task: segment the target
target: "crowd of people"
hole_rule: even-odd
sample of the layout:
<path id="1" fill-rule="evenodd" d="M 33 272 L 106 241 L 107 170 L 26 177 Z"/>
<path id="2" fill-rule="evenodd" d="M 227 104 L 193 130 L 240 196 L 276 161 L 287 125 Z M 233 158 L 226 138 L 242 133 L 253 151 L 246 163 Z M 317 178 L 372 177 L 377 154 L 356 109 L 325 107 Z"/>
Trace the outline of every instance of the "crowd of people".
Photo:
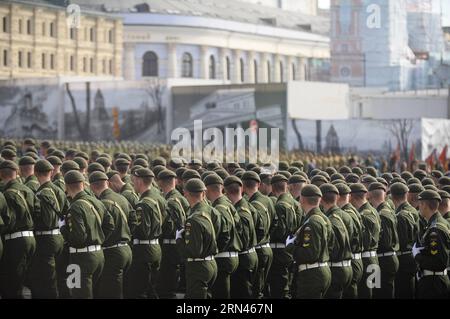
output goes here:
<path id="1" fill-rule="evenodd" d="M 283 153 L 278 163 L 223 163 L 217 160 L 207 162 L 170 156 L 170 146 L 132 143 L 75 143 L 59 141 L 36 141 L 30 138 L 22 140 L 0 140 L 0 298 L 23 298 L 24 286 L 30 289 L 32 298 L 133 298 L 242 299 L 283 298 L 378 299 L 449 298 L 450 208 L 450 173 L 418 161 L 398 166 L 400 171 L 390 171 L 386 165 L 375 165 L 371 158 L 360 159 L 355 156 L 319 155 L 311 153 Z"/>

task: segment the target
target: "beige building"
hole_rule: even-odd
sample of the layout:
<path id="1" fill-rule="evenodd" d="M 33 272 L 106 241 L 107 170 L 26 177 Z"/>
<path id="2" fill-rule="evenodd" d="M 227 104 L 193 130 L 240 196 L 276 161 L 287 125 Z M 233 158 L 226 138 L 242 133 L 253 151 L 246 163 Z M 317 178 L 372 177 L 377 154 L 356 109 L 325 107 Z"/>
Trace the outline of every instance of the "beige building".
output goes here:
<path id="1" fill-rule="evenodd" d="M 122 20 L 118 17 L 112 17 L 101 13 L 81 11 L 79 28 L 72 28 L 68 20 L 66 8 L 47 4 L 42 1 L 15 1 L 1 0 L 0 5 L 0 79 L 61 76 L 70 77 L 121 77 L 122 72 L 121 68 L 123 40 L 123 31 Z"/>

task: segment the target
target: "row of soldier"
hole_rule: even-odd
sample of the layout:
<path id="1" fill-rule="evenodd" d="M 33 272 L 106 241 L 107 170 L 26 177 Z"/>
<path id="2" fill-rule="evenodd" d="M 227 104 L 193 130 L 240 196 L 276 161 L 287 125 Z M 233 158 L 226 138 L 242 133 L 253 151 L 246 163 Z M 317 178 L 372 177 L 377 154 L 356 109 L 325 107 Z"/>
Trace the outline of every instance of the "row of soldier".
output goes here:
<path id="1" fill-rule="evenodd" d="M 187 163 L 181 159 L 148 158 L 144 153 L 130 157 L 126 152 L 113 155 L 65 152 L 53 148 L 42 160 L 32 150 L 15 162 L 15 144 L 6 142 L 3 147 L 0 167 L 1 187 L 0 208 L 2 239 L 0 243 L 0 293 L 3 298 L 21 298 L 23 285 L 30 287 L 33 298 L 174 298 L 177 290 L 185 288 L 186 298 L 404 298 L 447 297 L 449 286 L 447 272 L 450 245 L 449 224 L 450 178 L 437 171 L 429 173 L 421 170 L 379 176 L 372 167 L 317 170 L 304 174 L 302 162 L 280 163 L 277 171 L 270 165 L 247 164 L 245 171 L 239 164 L 202 163 L 196 160 Z M 76 267 L 80 269 L 78 282 L 70 274 Z"/>

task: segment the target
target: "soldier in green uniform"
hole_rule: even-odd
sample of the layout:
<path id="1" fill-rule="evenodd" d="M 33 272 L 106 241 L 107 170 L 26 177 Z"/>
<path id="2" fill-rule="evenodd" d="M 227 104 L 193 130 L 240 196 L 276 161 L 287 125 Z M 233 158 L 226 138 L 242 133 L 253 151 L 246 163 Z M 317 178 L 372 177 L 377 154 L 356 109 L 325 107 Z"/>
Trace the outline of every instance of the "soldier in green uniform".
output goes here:
<path id="1" fill-rule="evenodd" d="M 301 198 L 301 204 L 306 214 L 304 223 L 297 231 L 294 236 L 289 236 L 286 241 L 287 251 L 291 253 L 297 265 L 296 288 L 296 298 L 301 299 L 320 299 L 324 297 L 331 283 L 331 272 L 328 264 L 330 251 L 334 242 L 331 223 L 328 219 L 321 211 L 319 207 L 320 201 L 322 194 L 319 188 L 313 185 L 307 185 L 302 189 Z"/>
<path id="2" fill-rule="evenodd" d="M 292 255 L 285 250 L 285 243 L 287 238 L 295 233 L 299 224 L 297 215 L 295 201 L 288 192 L 287 187 L 287 183 L 288 179 L 282 174 L 275 174 L 271 180 L 272 190 L 273 194 L 277 197 L 277 201 L 275 205 L 275 214 L 270 236 L 271 238 L 271 247 L 273 251 L 273 260 L 268 281 L 270 289 L 271 298 L 289 298 L 289 268 L 293 262 Z"/>
<path id="3" fill-rule="evenodd" d="M 322 184 L 320 188 L 322 195 L 321 203 L 324 213 L 331 222 L 334 235 L 334 242 L 329 254 L 330 256 L 330 265 L 332 276 L 332 282 L 325 296 L 328 299 L 342 299 L 343 293 L 351 284 L 352 276 L 352 270 L 351 266 L 352 254 L 350 243 L 350 237 L 348 229 L 354 230 L 350 217 L 337 206 L 337 202 L 339 194 L 338 188 L 331 184 Z"/>
<path id="4" fill-rule="evenodd" d="M 3 240 L 2 236 L 5 230 L 5 224 L 3 220 L 4 215 L 6 218 L 7 214 L 7 203 L 3 193 L 0 193 L 0 270 L 1 268 L 1 264 L 3 253 Z M 1 288 L 0 290 L 0 297 L 1 295 Z M 1 281 L 1 277 L 0 279 Z"/>
<path id="5" fill-rule="evenodd" d="M 358 297 L 361 299 L 372 299 L 372 294 L 373 282 L 367 282 L 368 277 L 373 273 L 374 267 L 378 265 L 377 251 L 381 227 L 380 222 L 380 218 L 377 212 L 370 204 L 367 200 L 367 190 L 365 186 L 358 183 L 350 184 L 351 192 L 350 202 L 358 211 L 360 213 L 364 229 L 363 236 L 363 251 L 361 255 L 363 264 L 363 274 L 358 287 Z"/>
<path id="6" fill-rule="evenodd" d="M 39 208 L 36 203 L 34 193 L 26 186 L 18 182 L 17 177 L 18 167 L 13 161 L 5 160 L 0 165 L 0 177 L 4 184 L 3 193 L 7 203 L 8 208 L 3 216 L 3 221 L 5 225 L 4 240 L 4 250 L 0 273 L 0 286 L 2 298 L 22 298 L 22 290 L 36 247 L 36 243 L 33 232 L 34 225 L 33 216 Z"/>
<path id="7" fill-rule="evenodd" d="M 363 269 L 362 259 L 361 258 L 363 237 L 363 230 L 364 232 L 361 216 L 354 206 L 350 202 L 350 195 L 351 191 L 350 187 L 343 183 L 339 183 L 335 185 L 339 192 L 339 196 L 337 204 L 345 214 L 347 214 L 352 221 L 349 225 L 352 225 L 354 230 L 348 232 L 349 234 L 352 256 L 351 264 L 352 268 L 352 277 L 350 285 L 346 290 L 344 290 L 343 298 L 348 299 L 358 299 L 358 285 L 362 277 Z M 347 228 L 351 230 L 351 227 Z"/>
<path id="8" fill-rule="evenodd" d="M 412 255 L 412 248 L 416 240 L 418 232 L 418 226 L 417 219 L 414 217 L 417 212 L 407 201 L 408 187 L 401 183 L 393 183 L 390 188 L 392 200 L 396 209 L 395 211 L 397 219 L 397 229 L 399 241 L 399 249 L 397 253 L 399 264 L 399 268 L 395 280 L 395 299 L 413 299 L 415 295 L 415 281 L 414 277 L 417 270 L 416 264 Z"/>
<path id="9" fill-rule="evenodd" d="M 53 299 L 59 297 L 57 283 L 56 262 L 63 249 L 64 240 L 59 229 L 59 222 L 66 215 L 68 208 L 68 202 L 65 193 L 51 182 L 51 178 L 53 167 L 47 160 L 39 160 L 35 166 L 34 171 L 40 186 L 37 191 L 36 195 L 40 208 L 33 216 L 35 226 L 36 250 L 33 260 L 31 270 L 31 290 L 33 298 L 38 298 Z"/>
<path id="10" fill-rule="evenodd" d="M 115 227 L 113 231 L 103 244 L 103 251 L 105 259 L 105 263 L 100 280 L 98 297 L 109 299 L 123 299 L 123 286 L 124 278 L 130 268 L 132 260 L 132 253 L 129 244 L 131 240 L 131 236 L 130 225 L 133 230 L 136 224 L 136 217 L 135 212 L 130 203 L 122 196 L 109 189 L 107 181 L 108 179 L 105 173 L 101 172 L 94 172 L 89 176 L 89 180 L 92 190 L 96 196 L 103 204 L 111 215 L 114 222 Z"/>
<path id="11" fill-rule="evenodd" d="M 442 190 L 438 192 L 442 200 L 439 205 L 438 210 L 439 212 L 442 216 L 449 224 L 450 226 L 450 194 L 447 192 Z"/>
<path id="12" fill-rule="evenodd" d="M 34 167 L 36 163 L 36 162 L 32 157 L 28 156 L 23 156 L 19 161 L 19 165 L 20 175 L 22 178 L 23 184 L 29 188 L 35 193 L 36 193 L 39 187 L 39 183 L 37 180 L 36 176 L 34 174 Z"/>
<path id="13" fill-rule="evenodd" d="M 419 212 L 419 194 L 425 190 L 425 188 L 420 184 L 411 184 L 409 185 L 408 202 L 417 210 L 415 211 Z M 422 217 L 422 215 L 418 213 L 415 217 L 417 221 L 418 225 L 418 239 L 420 239 L 423 235 L 427 224 L 426 220 Z"/>
<path id="14" fill-rule="evenodd" d="M 128 173 L 130 166 L 131 162 L 124 158 L 119 158 L 114 162 L 115 168 L 119 173 L 121 180 L 126 184 L 131 184 L 131 178 L 129 174 Z"/>
<path id="15" fill-rule="evenodd" d="M 158 288 L 158 293 L 161 298 L 175 298 L 178 280 L 178 273 L 182 261 L 177 248 L 175 239 L 176 231 L 184 228 L 187 212 L 189 209 L 189 204 L 185 198 L 175 189 L 176 181 L 176 175 L 173 171 L 165 169 L 159 173 L 157 178 L 158 184 L 162 191 L 167 202 L 166 213 L 167 211 L 167 217 L 162 226 L 162 236 L 160 241 L 162 249 L 162 254 L 161 267 Z"/>
<path id="16" fill-rule="evenodd" d="M 448 226 L 442 216 L 437 211 L 440 200 L 439 194 L 435 191 L 427 190 L 419 194 L 420 206 L 420 214 L 424 217 L 427 222 L 427 226 L 423 235 L 419 242 L 414 245 L 412 251 L 419 268 L 417 288 L 417 298 L 422 299 L 447 299 L 450 288 L 450 283 L 447 274 L 447 268 L 449 267 L 450 245 L 450 231 Z"/>
<path id="17" fill-rule="evenodd" d="M 395 283 L 395 279 L 399 266 L 399 262 L 396 253 L 399 249 L 399 241 L 397 231 L 397 219 L 395 213 L 386 202 L 386 188 L 382 183 L 376 182 L 369 185 L 369 200 L 372 206 L 376 208 L 380 218 L 381 226 L 377 255 L 381 271 L 380 287 L 376 287 L 373 292 L 376 299 L 394 299 Z"/>
<path id="18" fill-rule="evenodd" d="M 108 181 L 109 185 L 110 188 L 117 193 L 120 194 L 126 198 L 133 208 L 134 210 L 139 200 L 139 198 L 134 189 L 132 185 L 133 184 L 123 182 L 121 178 L 120 179 L 120 174 L 116 171 L 108 171 L 107 175 L 109 179 Z"/>
<path id="19" fill-rule="evenodd" d="M 126 280 L 126 298 L 157 298 L 156 288 L 157 278 L 160 266 L 161 258 L 161 249 L 158 239 L 162 232 L 162 225 L 165 218 L 166 212 L 161 210 L 157 201 L 153 198 L 151 189 L 154 177 L 154 173 L 150 169 L 142 168 L 134 171 L 134 189 L 140 195 L 140 199 L 136 206 L 136 212 L 137 224 L 133 234 L 133 261 Z"/>
<path id="20" fill-rule="evenodd" d="M 242 244 L 238 234 L 240 231 L 240 218 L 233 205 L 226 196 L 223 195 L 223 180 L 216 174 L 211 174 L 205 178 L 204 183 L 207 189 L 206 194 L 207 199 L 211 201 L 212 205 L 219 213 L 221 221 L 221 231 L 217 237 L 219 253 L 215 257 L 218 269 L 217 277 L 212 290 L 213 298 L 218 299 L 230 299 L 230 282 L 231 276 L 237 269 L 239 262 L 238 253 L 242 248 Z"/>
<path id="21" fill-rule="evenodd" d="M 241 227 L 240 238 L 242 245 L 242 249 L 239 253 L 239 264 L 237 269 L 231 278 L 231 297 L 234 299 L 250 299 L 253 295 L 253 288 L 254 278 L 258 264 L 258 257 L 256 253 L 255 247 L 257 243 L 255 224 L 257 220 L 257 212 L 243 196 L 242 180 L 235 176 L 229 176 L 224 181 L 225 193 L 228 198 L 233 204 L 240 218 Z"/>
<path id="22" fill-rule="evenodd" d="M 60 230 L 69 246 L 70 260 L 70 264 L 78 266 L 80 271 L 80 285 L 74 285 L 71 289 L 72 296 L 77 299 L 92 299 L 97 292 L 99 281 L 104 265 L 104 255 L 101 246 L 113 231 L 115 226 L 112 217 L 101 202 L 84 191 L 85 180 L 83 175 L 78 171 L 69 171 L 64 177 L 66 186 L 67 196 L 72 199 L 65 220 L 60 223 Z"/>
<path id="23" fill-rule="evenodd" d="M 47 159 L 53 167 L 52 176 L 52 182 L 55 186 L 59 187 L 64 193 L 65 189 L 64 177 L 62 174 L 60 170 L 62 163 L 61 159 L 55 156 L 49 156 Z"/>
<path id="24" fill-rule="evenodd" d="M 190 299 L 206 299 L 210 294 L 208 293 L 211 289 L 217 276 L 217 266 L 214 257 L 218 251 L 214 227 L 211 218 L 214 209 L 205 202 L 205 193 L 206 187 L 200 179 L 195 178 L 186 182 L 184 190 L 185 196 L 190 205 L 190 213 L 186 220 L 184 229 L 177 231 L 176 234 L 177 245 L 180 251 L 180 255 L 185 259 L 186 265 L 186 293 L 185 298 Z"/>
<path id="25" fill-rule="evenodd" d="M 263 297 L 267 279 L 271 266 L 273 258 L 272 248 L 270 246 L 270 231 L 274 216 L 275 216 L 275 208 L 271 199 L 258 191 L 261 182 L 260 178 L 256 172 L 252 171 L 247 171 L 242 175 L 243 190 L 251 205 L 255 208 L 257 215 L 255 225 L 255 229 L 257 241 L 257 245 L 255 246 L 258 258 L 258 266 L 255 275 L 255 282 L 253 286 L 253 297 L 259 299 Z"/>

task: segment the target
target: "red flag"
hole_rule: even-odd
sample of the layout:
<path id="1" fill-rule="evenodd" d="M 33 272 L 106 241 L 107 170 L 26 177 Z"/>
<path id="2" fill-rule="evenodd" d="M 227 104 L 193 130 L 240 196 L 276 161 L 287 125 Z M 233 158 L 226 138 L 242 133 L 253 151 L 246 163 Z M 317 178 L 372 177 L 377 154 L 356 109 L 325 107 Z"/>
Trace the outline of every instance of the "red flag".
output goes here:
<path id="1" fill-rule="evenodd" d="M 416 150 L 415 149 L 415 143 L 413 143 L 410 150 L 408 162 L 410 166 L 412 162 L 416 159 L 415 154 Z"/>
<path id="2" fill-rule="evenodd" d="M 445 146 L 440 155 L 439 156 L 439 161 L 444 169 L 446 169 L 447 157 L 448 145 L 445 145 Z"/>
<path id="3" fill-rule="evenodd" d="M 400 161 L 401 156 L 400 145 L 399 143 L 397 146 L 397 148 L 394 153 L 394 157 L 395 161 L 396 162 Z"/>
<path id="4" fill-rule="evenodd" d="M 434 169 L 435 161 L 437 157 L 437 155 L 436 157 L 437 149 L 434 149 L 431 154 L 427 157 L 426 162 L 430 168 L 430 169 Z"/>

